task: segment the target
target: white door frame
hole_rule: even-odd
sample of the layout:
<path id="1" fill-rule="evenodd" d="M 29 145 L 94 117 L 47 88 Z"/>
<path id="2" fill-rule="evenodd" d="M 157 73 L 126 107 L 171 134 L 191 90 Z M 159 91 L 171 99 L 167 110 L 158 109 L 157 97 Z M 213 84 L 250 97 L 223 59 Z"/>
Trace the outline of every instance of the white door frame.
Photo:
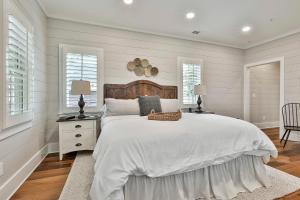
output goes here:
<path id="1" fill-rule="evenodd" d="M 282 118 L 281 109 L 284 104 L 284 57 L 278 57 L 276 58 L 268 59 L 244 65 L 244 120 L 249 121 L 250 119 L 250 76 L 249 69 L 252 67 L 276 62 L 280 62 L 280 103 L 279 108 L 280 112 L 279 116 L 280 124 L 280 135 L 281 135 L 283 128 L 283 123 Z"/>

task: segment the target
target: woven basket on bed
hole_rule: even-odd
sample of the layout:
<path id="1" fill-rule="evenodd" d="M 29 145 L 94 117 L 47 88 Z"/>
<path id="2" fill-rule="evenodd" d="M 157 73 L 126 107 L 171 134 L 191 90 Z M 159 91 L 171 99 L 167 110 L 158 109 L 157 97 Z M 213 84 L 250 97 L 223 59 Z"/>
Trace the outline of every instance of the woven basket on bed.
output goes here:
<path id="1" fill-rule="evenodd" d="M 148 116 L 148 120 L 152 120 L 167 121 L 178 121 L 182 116 L 182 114 L 180 110 L 179 110 L 176 112 L 157 113 L 153 112 L 155 111 L 153 109 L 150 114 Z"/>

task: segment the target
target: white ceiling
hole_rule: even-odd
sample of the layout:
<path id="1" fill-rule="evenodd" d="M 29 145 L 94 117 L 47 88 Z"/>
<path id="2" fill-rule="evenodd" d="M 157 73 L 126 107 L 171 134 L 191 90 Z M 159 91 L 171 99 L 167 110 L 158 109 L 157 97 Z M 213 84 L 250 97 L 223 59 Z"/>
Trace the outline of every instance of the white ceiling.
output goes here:
<path id="1" fill-rule="evenodd" d="M 247 48 L 255 45 L 300 31 L 300 0 L 134 0 L 133 5 L 125 5 L 122 0 L 39 0 L 46 14 L 50 17 L 90 23 L 125 29 L 171 36 L 175 37 L 221 44 L 242 48 Z M 241 32 L 241 28 L 245 25 L 249 25 L 253 28 L 251 32 L 246 34 Z M 190 21 L 185 18 L 185 14 L 190 11 L 195 12 L 196 17 Z M 193 35 L 191 32 L 195 30 L 201 31 L 200 35 Z"/>

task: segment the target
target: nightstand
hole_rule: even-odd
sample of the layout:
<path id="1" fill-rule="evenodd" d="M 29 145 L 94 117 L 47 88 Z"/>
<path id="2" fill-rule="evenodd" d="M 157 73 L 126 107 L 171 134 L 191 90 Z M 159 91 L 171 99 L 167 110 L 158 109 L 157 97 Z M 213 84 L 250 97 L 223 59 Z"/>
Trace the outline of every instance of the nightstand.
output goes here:
<path id="1" fill-rule="evenodd" d="M 100 116 L 90 116 L 83 119 L 76 118 L 67 120 L 62 118 L 56 121 L 59 123 L 59 157 L 61 161 L 63 158 L 63 154 L 76 151 L 89 150 L 94 150 L 97 140 L 100 120 Z"/>
<path id="2" fill-rule="evenodd" d="M 192 113 L 201 114 L 216 114 L 214 112 L 208 111 L 196 112 L 198 111 L 192 111 Z"/>
<path id="3" fill-rule="evenodd" d="M 215 113 L 211 111 L 207 111 L 203 110 L 202 112 L 197 112 L 197 108 L 192 108 L 190 111 L 189 108 L 185 108 L 181 109 L 183 111 L 181 112 L 188 113 L 203 114 L 215 114 Z"/>

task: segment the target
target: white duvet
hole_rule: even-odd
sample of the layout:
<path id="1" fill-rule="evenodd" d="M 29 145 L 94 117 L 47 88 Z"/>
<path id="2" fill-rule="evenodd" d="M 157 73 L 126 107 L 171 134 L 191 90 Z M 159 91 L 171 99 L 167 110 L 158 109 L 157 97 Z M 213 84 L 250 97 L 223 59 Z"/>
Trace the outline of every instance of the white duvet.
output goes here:
<path id="1" fill-rule="evenodd" d="M 220 164 L 244 154 L 263 156 L 267 162 L 270 155 L 277 158 L 277 149 L 268 137 L 259 129 L 250 123 L 233 118 L 216 115 L 183 113 L 182 119 L 178 121 L 149 121 L 146 117 L 134 116 L 121 116 L 107 117 L 102 120 L 102 130 L 101 135 L 95 149 L 93 156 L 96 161 L 94 168 L 95 174 L 90 193 L 91 200 L 123 200 L 123 187 L 127 182 L 129 175 L 146 175 L 150 177 L 158 177 L 181 173 L 198 169 L 211 165 Z"/>

